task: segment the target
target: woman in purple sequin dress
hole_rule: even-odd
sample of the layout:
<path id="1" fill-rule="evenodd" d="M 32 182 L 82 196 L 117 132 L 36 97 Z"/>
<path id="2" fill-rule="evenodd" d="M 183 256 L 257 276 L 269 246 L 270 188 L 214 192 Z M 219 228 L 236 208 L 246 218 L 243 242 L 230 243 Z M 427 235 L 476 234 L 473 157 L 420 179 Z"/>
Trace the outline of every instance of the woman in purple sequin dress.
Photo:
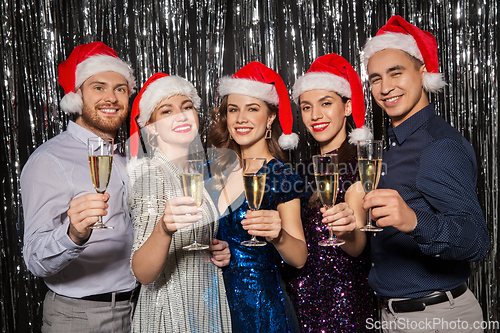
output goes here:
<path id="1" fill-rule="evenodd" d="M 355 139 L 347 133 L 362 135 L 367 133 L 361 129 L 350 131 L 354 127 L 353 120 L 360 128 L 364 123 L 364 99 L 359 76 L 345 59 L 335 54 L 329 54 L 315 60 L 308 72 L 297 80 L 293 89 L 293 97 L 300 107 L 302 119 L 306 128 L 318 143 L 322 154 L 336 151 L 339 156 L 339 165 L 340 179 L 336 205 L 327 211 L 321 207 L 315 188 L 313 169 L 310 162 L 305 162 L 301 169 L 309 192 L 302 210 L 302 218 L 309 256 L 305 266 L 300 271 L 285 265 L 284 272 L 288 292 L 294 304 L 302 332 L 366 332 L 367 319 L 373 317 L 372 294 L 367 282 L 369 267 L 369 257 L 364 250 L 366 243 L 366 235 L 355 228 L 363 225 L 366 217 L 361 205 L 364 194 L 358 176 Z M 327 227 L 329 223 L 336 235 L 347 242 L 339 247 L 323 247 L 318 245 L 319 241 L 327 237 Z M 349 136 L 354 143 L 349 143 Z"/>

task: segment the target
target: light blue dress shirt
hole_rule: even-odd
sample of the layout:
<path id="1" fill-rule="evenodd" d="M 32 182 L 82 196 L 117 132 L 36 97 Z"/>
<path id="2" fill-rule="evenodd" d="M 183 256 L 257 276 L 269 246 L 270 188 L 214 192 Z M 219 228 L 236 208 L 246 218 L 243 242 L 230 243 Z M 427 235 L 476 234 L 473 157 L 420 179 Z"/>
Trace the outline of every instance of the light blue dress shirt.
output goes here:
<path id="1" fill-rule="evenodd" d="M 115 151 L 110 181 L 106 192 L 110 194 L 108 213 L 102 221 L 115 229 L 93 230 L 89 240 L 82 246 L 76 245 L 67 234 L 70 221 L 67 212 L 71 200 L 87 193 L 95 193 L 90 174 L 88 160 L 87 139 L 96 135 L 73 122 L 69 122 L 67 130 L 41 145 L 30 157 L 22 171 L 20 182 L 24 215 L 24 259 L 30 271 L 35 275 L 43 278 L 48 287 L 57 294 L 78 298 L 90 295 L 112 292 L 124 292 L 134 289 L 136 282 L 131 273 L 130 264 L 131 249 L 133 242 L 133 230 L 127 203 L 127 195 L 126 191 L 128 178 L 125 167 L 126 159 Z"/>

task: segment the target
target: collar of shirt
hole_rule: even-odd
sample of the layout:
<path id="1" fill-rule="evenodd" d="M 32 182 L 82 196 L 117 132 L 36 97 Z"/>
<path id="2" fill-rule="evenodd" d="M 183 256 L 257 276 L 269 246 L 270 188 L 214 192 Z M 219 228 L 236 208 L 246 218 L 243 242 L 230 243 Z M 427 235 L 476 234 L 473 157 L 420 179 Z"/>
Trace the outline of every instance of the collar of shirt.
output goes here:
<path id="1" fill-rule="evenodd" d="M 406 120 L 397 127 L 391 127 L 388 129 L 388 133 L 390 141 L 390 145 L 393 145 L 393 142 L 396 142 L 400 145 L 410 136 L 417 130 L 426 123 L 427 123 L 429 119 L 435 115 L 435 108 L 433 104 L 429 104 Z"/>
<path id="2" fill-rule="evenodd" d="M 96 134 L 70 120 L 67 127 L 67 132 L 68 132 L 87 146 L 88 144 L 88 139 L 91 137 L 96 137 Z M 120 151 L 121 144 L 120 142 L 118 143 L 114 143 L 114 153 L 116 153 Z"/>

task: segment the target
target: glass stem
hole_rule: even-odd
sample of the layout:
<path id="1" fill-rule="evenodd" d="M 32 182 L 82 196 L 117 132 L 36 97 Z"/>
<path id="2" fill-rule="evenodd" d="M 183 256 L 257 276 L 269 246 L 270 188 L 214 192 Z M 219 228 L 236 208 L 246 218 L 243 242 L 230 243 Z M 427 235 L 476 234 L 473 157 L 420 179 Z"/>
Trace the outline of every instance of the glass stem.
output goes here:
<path id="1" fill-rule="evenodd" d="M 367 214 L 367 226 L 371 226 L 371 208 L 369 208 Z"/>
<path id="2" fill-rule="evenodd" d="M 334 234 L 332 229 L 328 226 L 329 235 L 329 239 L 331 240 L 335 240 L 336 238 L 335 234 Z"/>
<path id="3" fill-rule="evenodd" d="M 196 236 L 196 228 L 194 223 L 193 226 L 193 235 L 194 243 L 197 243 Z"/>

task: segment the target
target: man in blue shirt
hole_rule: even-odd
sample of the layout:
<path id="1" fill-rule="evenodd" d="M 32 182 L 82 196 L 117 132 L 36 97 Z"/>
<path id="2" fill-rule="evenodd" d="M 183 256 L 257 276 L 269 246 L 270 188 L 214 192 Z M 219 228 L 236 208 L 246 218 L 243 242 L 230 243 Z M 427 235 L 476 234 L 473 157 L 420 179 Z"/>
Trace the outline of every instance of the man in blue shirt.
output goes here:
<path id="1" fill-rule="evenodd" d="M 477 165 L 473 148 L 460 133 L 435 114 L 434 105 L 429 103 L 428 92 L 438 92 L 445 84 L 438 70 L 437 43 L 432 35 L 407 22 L 399 16 L 393 16 L 365 46 L 362 57 L 368 71 L 372 94 L 376 102 L 390 117 L 393 126 L 388 130 L 389 148 L 383 158 L 386 172 L 382 174 L 378 188 L 365 196 L 363 208 L 372 208 L 372 216 L 378 226 L 385 228 L 381 233 L 373 233 L 371 240 L 372 266 L 369 277 L 369 284 L 384 304 L 381 327 L 387 332 L 453 332 L 481 332 L 482 311 L 477 301 L 465 283 L 469 275 L 469 261 L 481 260 L 489 249 L 489 236 L 484 217 L 476 195 Z"/>
<path id="2" fill-rule="evenodd" d="M 60 104 L 65 113 L 76 114 L 75 122 L 70 121 L 65 131 L 38 147 L 24 166 L 21 176 L 21 188 L 25 225 L 23 255 L 27 266 L 34 275 L 42 277 L 49 289 L 43 304 L 43 332 L 130 332 L 131 297 L 137 282 L 130 271 L 130 257 L 133 240 L 133 231 L 127 204 L 126 188 L 128 179 L 125 168 L 125 157 L 115 150 L 110 180 L 105 194 L 97 194 L 92 184 L 88 159 L 87 138 L 96 136 L 113 138 L 128 115 L 129 97 L 135 86 L 135 79 L 129 66 L 118 57 L 116 52 L 101 42 L 94 42 L 76 47 L 67 59 L 59 67 L 59 82 L 66 92 Z M 114 229 L 91 231 L 88 227 L 96 222 L 101 215 L 105 223 Z"/>

